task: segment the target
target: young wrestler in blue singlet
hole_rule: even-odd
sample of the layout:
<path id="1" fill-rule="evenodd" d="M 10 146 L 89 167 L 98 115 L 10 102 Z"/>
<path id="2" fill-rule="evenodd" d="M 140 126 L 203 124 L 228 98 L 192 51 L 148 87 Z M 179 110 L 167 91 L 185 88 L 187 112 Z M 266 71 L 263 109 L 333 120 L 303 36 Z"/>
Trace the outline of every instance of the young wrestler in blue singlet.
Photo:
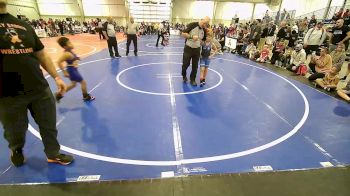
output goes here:
<path id="1" fill-rule="evenodd" d="M 206 78 L 208 70 L 209 64 L 210 64 L 210 60 L 216 52 L 217 49 L 216 48 L 214 44 L 211 44 L 212 39 L 209 35 L 206 39 L 206 41 L 202 43 L 201 53 L 200 62 L 200 87 L 203 87 L 206 83 Z"/>
<path id="2" fill-rule="evenodd" d="M 60 57 L 58 61 L 58 65 L 63 72 L 65 77 L 69 77 L 70 81 L 71 79 L 71 83 L 67 88 L 66 93 L 72 89 L 77 86 L 75 85 L 80 82 L 84 101 L 91 101 L 95 99 L 94 97 L 90 95 L 87 91 L 87 84 L 86 82 L 80 74 L 78 70 L 78 64 L 80 60 L 80 58 L 72 51 L 74 47 L 74 46 L 70 41 L 69 39 L 65 37 L 60 37 L 57 42 L 60 46 L 65 49 L 65 50 L 64 54 Z M 56 99 L 58 103 L 63 97 L 60 93 L 56 93 Z M 66 62 L 67 66 L 66 67 L 66 71 L 63 63 Z"/>

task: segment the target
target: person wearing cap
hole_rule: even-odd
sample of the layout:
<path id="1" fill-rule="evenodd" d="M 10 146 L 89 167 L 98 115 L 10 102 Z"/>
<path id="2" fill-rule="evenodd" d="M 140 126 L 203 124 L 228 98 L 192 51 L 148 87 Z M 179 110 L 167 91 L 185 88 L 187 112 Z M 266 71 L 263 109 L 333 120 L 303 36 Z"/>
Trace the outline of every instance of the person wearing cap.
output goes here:
<path id="1" fill-rule="evenodd" d="M 322 45 L 325 40 L 327 35 L 326 31 L 323 27 L 323 23 L 322 22 L 318 22 L 316 26 L 313 28 L 309 29 L 304 38 L 304 48 L 307 55 L 310 55 L 313 51 L 317 51 L 321 45 Z"/>
<path id="2" fill-rule="evenodd" d="M 345 46 L 345 50 L 347 50 L 349 45 L 350 33 L 350 29 L 348 26 L 344 25 L 344 21 L 343 19 L 339 19 L 338 21 L 337 19 L 336 25 L 333 27 L 329 36 L 330 36 L 329 43 L 330 41 L 330 45 L 329 47 L 330 51 L 331 51 L 335 50 L 338 44 L 344 44 Z"/>
<path id="3" fill-rule="evenodd" d="M 293 52 L 292 52 L 290 64 L 291 65 L 287 66 L 287 70 L 294 72 L 296 72 L 298 67 L 302 64 L 306 62 L 306 54 L 302 44 L 298 44 L 295 48 Z"/>

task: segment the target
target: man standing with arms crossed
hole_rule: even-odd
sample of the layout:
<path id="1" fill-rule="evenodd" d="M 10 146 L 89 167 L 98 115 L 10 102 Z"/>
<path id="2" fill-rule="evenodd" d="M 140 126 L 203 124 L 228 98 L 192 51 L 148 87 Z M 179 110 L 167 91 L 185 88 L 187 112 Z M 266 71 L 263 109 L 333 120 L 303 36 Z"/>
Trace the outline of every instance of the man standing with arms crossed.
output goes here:
<path id="1" fill-rule="evenodd" d="M 70 164 L 73 160 L 72 156 L 59 153 L 60 146 L 57 140 L 56 117 L 56 110 L 55 99 L 41 70 L 40 65 L 54 78 L 59 92 L 64 94 L 66 87 L 63 81 L 59 76 L 51 59 L 45 51 L 43 45 L 33 29 L 26 23 L 14 17 L 7 12 L 7 0 L 0 0 L 0 121 L 4 129 L 4 138 L 8 141 L 11 152 L 11 160 L 14 166 L 18 167 L 24 164 L 25 160 L 22 150 L 25 144 L 25 137 L 28 126 L 28 120 L 27 111 L 29 110 L 36 123 L 39 125 L 40 133 L 44 146 L 44 150 L 47 157 L 47 161 L 51 163 L 58 163 L 64 165 Z"/>
<path id="2" fill-rule="evenodd" d="M 130 21 L 127 25 L 126 27 L 127 43 L 127 48 L 126 55 L 127 57 L 129 53 L 129 49 L 130 47 L 131 41 L 133 41 L 134 47 L 134 55 L 137 56 L 137 51 L 138 53 L 137 46 L 137 36 L 139 35 L 138 32 L 139 27 L 138 26 L 134 21 L 134 18 L 132 17 L 130 17 Z"/>
<path id="3" fill-rule="evenodd" d="M 184 30 L 181 34 L 182 37 L 186 38 L 185 46 L 184 50 L 183 59 L 182 69 L 183 83 L 187 83 L 188 79 L 187 78 L 187 69 L 189 66 L 192 59 L 192 69 L 190 77 L 190 84 L 194 86 L 198 86 L 195 80 L 196 78 L 198 68 L 198 64 L 200 56 L 200 52 L 201 44 L 202 41 L 205 41 L 206 37 L 206 33 L 205 28 L 209 25 L 210 19 L 208 16 L 203 19 L 202 19 L 198 22 L 194 22 L 187 25 L 187 29 Z"/>

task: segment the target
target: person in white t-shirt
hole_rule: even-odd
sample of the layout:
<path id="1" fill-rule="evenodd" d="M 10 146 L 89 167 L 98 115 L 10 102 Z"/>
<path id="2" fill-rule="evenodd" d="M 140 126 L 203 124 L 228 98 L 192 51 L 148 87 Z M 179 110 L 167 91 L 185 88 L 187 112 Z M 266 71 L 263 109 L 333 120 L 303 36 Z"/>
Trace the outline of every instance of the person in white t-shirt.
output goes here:
<path id="1" fill-rule="evenodd" d="M 103 34 L 105 35 L 107 42 L 110 55 L 111 58 L 115 58 L 116 57 L 120 58 L 121 56 L 119 55 L 118 48 L 117 40 L 116 35 L 115 27 L 113 24 L 113 19 L 110 17 L 108 17 L 107 20 L 109 22 L 104 23 L 103 26 Z M 114 52 L 113 50 L 114 48 Z"/>
<path id="2" fill-rule="evenodd" d="M 128 56 L 129 52 L 129 50 L 131 42 L 132 41 L 134 45 L 134 55 L 137 56 L 138 56 L 137 54 L 138 50 L 137 45 L 137 38 L 139 35 L 139 25 L 136 23 L 135 22 L 133 17 L 130 17 L 130 22 L 127 24 L 126 29 L 127 41 L 127 45 L 126 56 Z"/>
<path id="3" fill-rule="evenodd" d="M 326 30 L 323 28 L 323 24 L 322 22 L 318 22 L 316 26 L 308 30 L 308 31 L 304 38 L 304 48 L 307 55 L 309 55 L 314 51 L 316 51 L 320 49 L 318 48 L 322 45 L 326 38 L 327 34 Z"/>
<path id="4" fill-rule="evenodd" d="M 164 45 L 164 42 L 163 44 L 164 39 L 164 35 L 167 33 L 165 25 L 165 24 L 164 20 L 163 22 L 159 24 L 158 29 L 158 36 L 156 44 L 156 47 L 158 47 L 159 42 L 160 38 L 162 38 L 161 45 L 165 46 Z"/>

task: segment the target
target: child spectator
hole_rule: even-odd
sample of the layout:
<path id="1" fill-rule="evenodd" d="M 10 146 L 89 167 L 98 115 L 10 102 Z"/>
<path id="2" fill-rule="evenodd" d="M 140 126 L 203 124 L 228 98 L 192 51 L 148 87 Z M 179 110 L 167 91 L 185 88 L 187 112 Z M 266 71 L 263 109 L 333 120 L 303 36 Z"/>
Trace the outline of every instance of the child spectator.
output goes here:
<path id="1" fill-rule="evenodd" d="M 339 81 L 339 76 L 338 78 L 339 69 L 338 71 L 337 67 L 332 67 L 330 71 L 326 74 L 324 78 L 320 79 L 316 79 L 316 87 L 317 85 L 321 87 L 325 90 L 330 91 L 335 89 L 336 88 Z"/>
<path id="2" fill-rule="evenodd" d="M 261 52 L 260 57 L 256 60 L 259 62 L 264 63 L 268 60 L 270 51 L 269 50 L 269 46 L 267 45 L 266 44 Z"/>
<path id="3" fill-rule="evenodd" d="M 213 57 L 217 50 L 215 45 L 213 44 L 212 43 L 212 39 L 211 37 L 207 37 L 205 42 L 202 45 L 201 51 L 200 66 L 200 87 L 203 87 L 206 83 L 206 78 L 210 62 L 210 59 Z"/>
<path id="4" fill-rule="evenodd" d="M 271 58 L 271 64 L 275 64 L 277 60 L 277 65 L 278 67 L 281 56 L 284 54 L 285 46 L 284 41 L 285 40 L 281 39 L 276 42 L 274 47 L 272 51 L 273 54 Z"/>
<path id="5" fill-rule="evenodd" d="M 290 60 L 291 62 L 291 57 L 293 50 L 293 48 L 291 47 L 287 47 L 284 54 L 283 55 L 282 57 L 281 55 L 281 59 L 280 59 L 282 63 L 282 67 L 287 67 L 287 65 L 289 65 Z"/>

